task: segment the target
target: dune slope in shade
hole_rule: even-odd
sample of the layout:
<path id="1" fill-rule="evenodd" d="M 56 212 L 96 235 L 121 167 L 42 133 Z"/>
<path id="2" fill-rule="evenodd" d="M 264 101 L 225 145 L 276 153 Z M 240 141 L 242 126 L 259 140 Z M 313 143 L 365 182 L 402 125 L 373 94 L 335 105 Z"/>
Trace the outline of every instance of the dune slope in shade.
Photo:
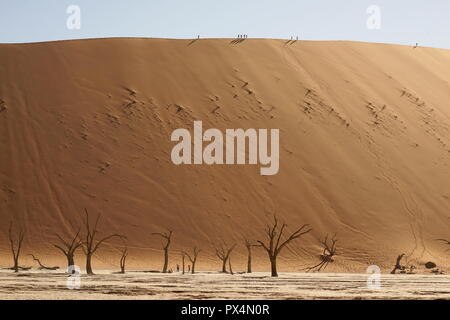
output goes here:
<path id="1" fill-rule="evenodd" d="M 219 268 L 220 262 L 214 258 L 210 243 L 223 239 L 241 244 L 232 258 L 237 269 L 244 269 L 246 258 L 242 238 L 260 239 L 264 237 L 264 228 L 274 212 L 288 224 L 288 231 L 306 222 L 313 226 L 313 232 L 289 246 L 280 257 L 280 269 L 298 271 L 302 265 L 315 262 L 321 249 L 317 241 L 328 233 L 338 233 L 338 255 L 329 270 L 364 272 L 366 265 L 377 264 L 387 272 L 398 254 L 405 252 L 409 264 L 417 264 L 432 260 L 441 266 L 447 264 L 446 247 L 433 239 L 450 236 L 450 50 L 348 42 L 287 42 L 280 40 L 246 40 L 235 44 L 230 40 L 96 39 L 44 43 L 0 45 L 0 257 L 2 266 L 10 262 L 6 232 L 11 218 L 26 231 L 25 253 L 33 252 L 45 258 L 63 260 L 52 246 L 57 231 L 61 234 L 76 232 L 85 207 L 94 215 L 102 212 L 101 231 L 128 235 L 131 267 L 160 268 L 160 239 L 150 234 L 166 227 L 175 230 L 171 267 L 180 260 L 176 250 L 200 246 L 203 250 L 198 267 Z M 172 130 L 183 127 L 192 130 L 193 120 L 203 120 L 203 128 L 280 128 L 280 172 L 274 176 L 260 176 L 258 166 L 175 166 L 170 159 Z M 96 265 L 115 265 L 120 256 L 114 248 L 116 242 L 111 241 L 97 257 Z M 255 247 L 255 269 L 268 270 L 264 252 Z"/>

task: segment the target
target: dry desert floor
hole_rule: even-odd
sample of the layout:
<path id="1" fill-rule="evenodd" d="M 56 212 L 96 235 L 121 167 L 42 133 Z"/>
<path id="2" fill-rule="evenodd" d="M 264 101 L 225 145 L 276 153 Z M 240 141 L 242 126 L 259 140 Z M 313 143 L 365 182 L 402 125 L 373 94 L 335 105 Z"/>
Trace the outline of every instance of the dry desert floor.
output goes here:
<path id="1" fill-rule="evenodd" d="M 47 272 L 39 271 L 21 272 L 17 274 L 3 269 L 0 273 L 0 299 L 450 299 L 450 275 L 381 275 L 381 289 L 367 289 L 367 274 L 307 273 L 283 273 L 277 278 L 271 278 L 267 273 L 237 274 L 233 275 L 201 272 L 194 275 L 188 274 L 183 275 L 179 273 L 169 274 L 138 272 L 130 272 L 126 274 L 117 274 L 104 270 L 93 276 L 82 275 L 80 279 L 80 289 L 74 290 L 67 289 L 67 275 L 60 271 L 53 271 Z"/>

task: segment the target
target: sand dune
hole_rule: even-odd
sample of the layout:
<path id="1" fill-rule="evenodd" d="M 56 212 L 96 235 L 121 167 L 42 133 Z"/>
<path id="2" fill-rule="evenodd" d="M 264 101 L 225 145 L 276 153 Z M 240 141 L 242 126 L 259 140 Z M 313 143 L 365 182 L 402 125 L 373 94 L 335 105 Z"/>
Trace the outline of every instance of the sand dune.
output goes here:
<path id="1" fill-rule="evenodd" d="M 52 246 L 56 233 L 76 232 L 85 207 L 94 215 L 102 213 L 101 231 L 128 235 L 130 250 L 129 265 L 138 268 L 160 268 L 160 239 L 150 234 L 166 227 L 175 230 L 171 267 L 180 260 L 175 251 L 196 245 L 203 248 L 198 268 L 219 269 L 220 263 L 214 258 L 211 243 L 220 239 L 240 244 L 232 258 L 236 269 L 244 269 L 246 260 L 242 237 L 262 238 L 264 227 L 274 212 L 289 225 L 288 230 L 307 222 L 315 229 L 286 250 L 280 258 L 280 270 L 299 271 L 302 266 L 316 261 L 321 249 L 317 240 L 336 231 L 339 239 L 337 261 L 328 267 L 330 271 L 363 272 L 368 265 L 377 264 L 386 272 L 400 252 L 406 252 L 408 263 L 420 264 L 432 259 L 442 268 L 448 264 L 445 246 L 433 240 L 450 234 L 450 50 L 349 42 L 316 42 L 252 39 L 236 43 L 229 39 L 174 40 L 154 39 L 96 39 L 28 44 L 0 44 L 0 266 L 11 265 L 6 232 L 11 218 L 26 231 L 24 254 L 34 252 L 46 262 L 54 260 L 62 265 L 65 261 Z M 259 165 L 211 166 L 175 166 L 171 161 L 171 132 L 177 128 L 192 128 L 193 120 L 202 120 L 204 128 L 280 128 L 280 170 L 276 176 L 260 176 Z M 121 242 L 110 241 L 94 262 L 97 267 L 117 265 L 119 256 L 114 247 Z M 264 252 L 255 248 L 255 270 L 268 270 Z M 23 265 L 32 264 L 31 258 L 24 256 Z"/>

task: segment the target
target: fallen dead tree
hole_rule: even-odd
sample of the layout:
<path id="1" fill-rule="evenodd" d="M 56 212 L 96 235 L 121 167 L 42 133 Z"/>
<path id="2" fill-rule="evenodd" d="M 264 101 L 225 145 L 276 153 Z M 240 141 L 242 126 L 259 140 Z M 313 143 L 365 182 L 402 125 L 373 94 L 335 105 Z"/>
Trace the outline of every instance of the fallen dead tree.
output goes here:
<path id="1" fill-rule="evenodd" d="M 400 264 L 402 259 L 405 255 L 404 253 L 403 253 L 399 255 L 396 260 L 396 263 L 392 271 L 391 270 L 391 274 L 395 274 L 397 270 L 405 270 L 406 267 L 405 266 Z"/>
<path id="2" fill-rule="evenodd" d="M 17 266 L 17 268 L 18 270 L 25 271 L 31 270 L 32 269 L 31 265 L 30 267 Z M 5 270 L 14 270 L 15 272 L 16 268 L 16 267 L 12 266 L 14 267 L 2 268 Z"/>
<path id="3" fill-rule="evenodd" d="M 55 270 L 59 269 L 59 266 L 48 267 L 42 264 L 40 260 L 41 259 L 36 258 L 33 254 L 29 254 L 33 259 L 34 261 L 38 262 L 39 266 L 39 269 L 42 270 Z"/>
<path id="4" fill-rule="evenodd" d="M 320 271 L 325 269 L 328 265 L 330 263 L 334 262 L 333 256 L 335 256 L 336 252 L 336 242 L 337 244 L 336 234 L 330 239 L 330 243 L 328 243 L 328 233 L 325 238 L 321 243 L 324 246 L 323 251 L 321 255 L 319 255 L 320 261 L 319 263 L 311 267 L 309 267 L 305 268 L 306 272 L 315 271 L 320 272 Z"/>

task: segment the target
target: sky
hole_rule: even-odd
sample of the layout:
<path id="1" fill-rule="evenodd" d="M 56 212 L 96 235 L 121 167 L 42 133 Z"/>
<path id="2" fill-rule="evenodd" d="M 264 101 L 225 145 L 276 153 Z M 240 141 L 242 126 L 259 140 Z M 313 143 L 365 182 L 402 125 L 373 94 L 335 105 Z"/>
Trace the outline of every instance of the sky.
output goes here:
<path id="1" fill-rule="evenodd" d="M 274 0 L 81 0 L 0 0 L 0 43 L 17 43 L 86 38 L 119 37 L 193 38 L 199 35 L 203 38 L 233 38 L 240 34 L 247 34 L 249 38 L 277 38 L 288 39 L 292 36 L 305 40 L 348 40 L 391 43 L 437 47 L 450 49 L 450 0 Z M 75 18 L 81 28 L 68 28 L 67 21 L 74 21 L 73 11 L 67 13 L 68 6 L 78 6 L 80 12 Z"/>

